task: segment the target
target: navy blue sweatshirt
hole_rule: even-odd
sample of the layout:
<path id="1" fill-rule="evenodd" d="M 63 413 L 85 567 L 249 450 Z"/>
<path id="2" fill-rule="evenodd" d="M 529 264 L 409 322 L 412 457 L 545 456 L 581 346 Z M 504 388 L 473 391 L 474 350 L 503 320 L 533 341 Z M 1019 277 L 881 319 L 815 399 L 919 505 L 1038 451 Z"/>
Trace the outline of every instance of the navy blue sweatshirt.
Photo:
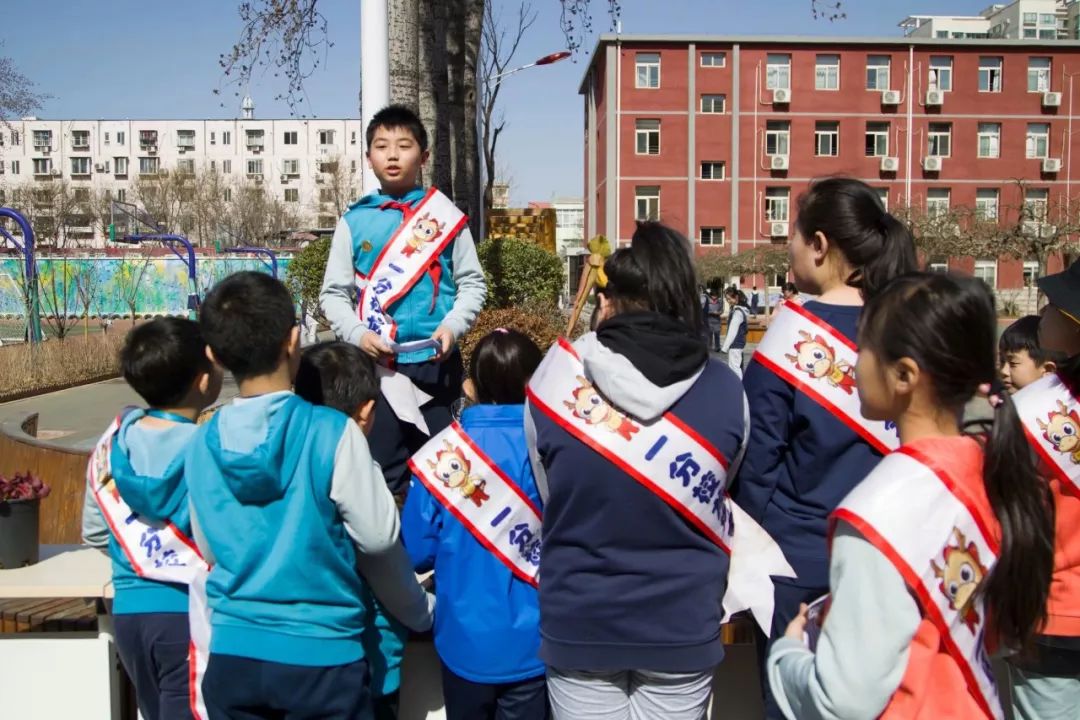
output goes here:
<path id="1" fill-rule="evenodd" d="M 554 423 L 541 411 L 531 405 L 525 419 L 538 486 L 546 489 L 540 583 L 541 659 L 556 669 L 601 671 L 643 669 L 665 672 L 699 672 L 716 666 L 723 658 L 720 627 L 729 560 L 721 550 L 647 488 Z M 653 384 L 625 358 L 604 346 L 590 333 L 574 344 L 585 365 L 585 375 L 611 403 L 637 420 L 646 423 L 669 411 L 700 434 L 737 467 L 746 439 L 745 399 L 738 378 L 726 365 L 710 360 L 688 378 L 662 387 Z M 658 359 L 665 349 L 655 348 Z"/>
<path id="2" fill-rule="evenodd" d="M 734 500 L 776 540 L 799 577 L 794 582 L 804 588 L 828 589 L 827 517 L 840 502 L 876 465 L 882 456 L 830 412 L 757 362 L 750 363 L 742 380 L 750 408 L 751 430 L 746 456 L 733 487 Z M 810 300 L 803 307 L 854 341 L 862 307 L 829 305 Z"/>

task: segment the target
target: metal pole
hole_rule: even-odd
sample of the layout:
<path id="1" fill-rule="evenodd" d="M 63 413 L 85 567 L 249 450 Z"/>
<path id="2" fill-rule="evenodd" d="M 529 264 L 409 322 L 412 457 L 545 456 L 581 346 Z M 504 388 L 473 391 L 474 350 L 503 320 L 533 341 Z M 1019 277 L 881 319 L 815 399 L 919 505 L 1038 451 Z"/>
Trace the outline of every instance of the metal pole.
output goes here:
<path id="1" fill-rule="evenodd" d="M 387 0 L 361 0 L 361 100 L 362 122 L 365 131 L 375 113 L 388 105 L 390 100 L 389 83 L 388 13 Z M 363 176 L 363 193 L 369 193 L 378 187 L 378 181 L 365 162 Z"/>
<path id="2" fill-rule="evenodd" d="M 27 334 L 29 343 L 41 342 L 42 334 L 40 321 L 39 298 L 37 288 L 37 276 L 34 249 L 35 243 L 34 232 L 29 222 L 21 213 L 10 208 L 0 208 L 0 217 L 6 217 L 16 221 L 23 233 L 23 245 L 21 246 L 9 235 L 5 231 L 4 235 L 10 239 L 17 249 L 24 256 L 25 266 L 24 270 L 27 313 Z"/>
<path id="3" fill-rule="evenodd" d="M 1066 165 L 1066 208 L 1071 202 L 1071 171 L 1072 139 L 1073 103 L 1073 84 L 1074 74 L 1069 74 L 1069 111 L 1067 123 L 1067 145 L 1066 150 L 1067 154 Z"/>

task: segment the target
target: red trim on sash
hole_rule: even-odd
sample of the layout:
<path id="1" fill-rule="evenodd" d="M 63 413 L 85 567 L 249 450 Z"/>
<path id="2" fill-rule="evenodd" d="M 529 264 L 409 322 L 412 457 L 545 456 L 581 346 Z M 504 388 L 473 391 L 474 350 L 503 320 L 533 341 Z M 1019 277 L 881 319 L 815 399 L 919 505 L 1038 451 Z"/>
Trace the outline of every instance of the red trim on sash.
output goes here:
<path id="1" fill-rule="evenodd" d="M 795 311 L 809 321 L 834 335 L 836 340 L 840 341 L 857 354 L 858 350 L 856 344 L 849 339 L 842 333 L 830 324 L 800 305 L 789 300 L 784 303 L 783 307 Z"/>
<path id="2" fill-rule="evenodd" d="M 456 430 L 461 438 L 467 446 L 473 450 L 508 486 L 537 516 L 542 516 L 542 512 L 533 502 L 507 474 L 484 452 L 477 446 L 473 440 L 464 430 L 458 421 L 454 421 L 451 426 Z"/>
<path id="3" fill-rule="evenodd" d="M 938 629 L 941 641 L 949 655 L 954 659 L 967 684 L 969 693 L 988 717 L 995 716 L 982 693 L 982 690 L 968 663 L 968 659 L 962 653 L 952 637 L 950 629 L 939 608 L 930 596 L 920 576 L 914 571 L 894 548 L 863 518 L 844 508 L 838 508 L 833 514 L 834 518 L 848 523 L 876 548 L 885 555 L 903 578 L 909 589 L 918 599 L 924 614 Z"/>
<path id="4" fill-rule="evenodd" d="M 402 228 L 407 224 L 412 215 L 402 212 L 402 220 L 391 236 L 383 246 L 372 265 L 369 273 L 369 277 L 375 273 L 373 272 L 377 269 Z M 432 185 L 416 205 L 419 205 L 425 202 L 437 192 L 436 188 Z"/>

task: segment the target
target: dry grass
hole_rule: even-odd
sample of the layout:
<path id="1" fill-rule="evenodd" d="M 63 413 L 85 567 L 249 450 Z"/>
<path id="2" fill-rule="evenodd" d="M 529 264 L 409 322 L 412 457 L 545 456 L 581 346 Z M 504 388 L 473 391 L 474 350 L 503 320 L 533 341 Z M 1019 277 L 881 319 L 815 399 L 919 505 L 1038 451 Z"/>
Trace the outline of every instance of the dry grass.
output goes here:
<path id="1" fill-rule="evenodd" d="M 63 341 L 49 340 L 36 346 L 22 344 L 0 347 L 0 401 L 62 388 L 119 374 L 118 353 L 125 336 L 124 331 L 111 331 L 106 334 L 81 335 L 71 336 Z"/>

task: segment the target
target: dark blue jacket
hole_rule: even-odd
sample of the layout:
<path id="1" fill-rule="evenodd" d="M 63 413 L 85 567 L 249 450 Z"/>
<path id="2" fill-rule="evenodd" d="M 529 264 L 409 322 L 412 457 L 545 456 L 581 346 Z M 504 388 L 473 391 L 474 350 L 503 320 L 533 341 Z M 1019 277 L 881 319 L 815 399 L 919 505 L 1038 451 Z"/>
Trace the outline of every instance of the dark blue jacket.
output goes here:
<path id="1" fill-rule="evenodd" d="M 824 593 L 828 586 L 828 551 L 826 541 L 827 518 L 840 502 L 874 467 L 882 457 L 869 444 L 819 404 L 758 363 L 752 361 L 746 370 L 743 382 L 750 410 L 751 428 L 747 453 L 734 485 L 733 496 L 742 509 L 759 522 L 779 544 L 798 575 L 797 585 L 808 588 L 820 587 Z M 829 305 L 810 300 L 804 307 L 854 341 L 861 307 Z"/>
<path id="2" fill-rule="evenodd" d="M 436 612 L 434 626 L 434 645 L 442 662 L 457 675 L 476 683 L 503 684 L 543 675 L 546 667 L 537 656 L 540 644 L 537 590 L 514 576 L 507 567 L 478 541 L 414 476 L 402 515 L 402 539 L 417 571 L 435 570 Z M 461 426 L 474 441 L 537 506 L 541 505 L 525 443 L 522 405 L 476 405 L 463 411 Z"/>
<path id="3" fill-rule="evenodd" d="M 722 600 L 727 584 L 728 556 L 654 493 L 574 437 L 537 408 L 529 406 L 532 441 L 549 495 L 545 503 L 540 585 L 542 660 L 559 669 L 602 671 L 640 669 L 668 672 L 695 672 L 710 669 L 722 660 L 724 652 L 720 636 Z M 667 387 L 654 386 L 622 356 L 609 351 L 591 333 L 574 344 L 585 365 L 586 375 L 609 401 L 643 423 L 669 411 L 694 429 L 736 465 L 746 436 L 744 396 L 738 378 L 724 363 L 708 361 L 700 375 Z"/>

